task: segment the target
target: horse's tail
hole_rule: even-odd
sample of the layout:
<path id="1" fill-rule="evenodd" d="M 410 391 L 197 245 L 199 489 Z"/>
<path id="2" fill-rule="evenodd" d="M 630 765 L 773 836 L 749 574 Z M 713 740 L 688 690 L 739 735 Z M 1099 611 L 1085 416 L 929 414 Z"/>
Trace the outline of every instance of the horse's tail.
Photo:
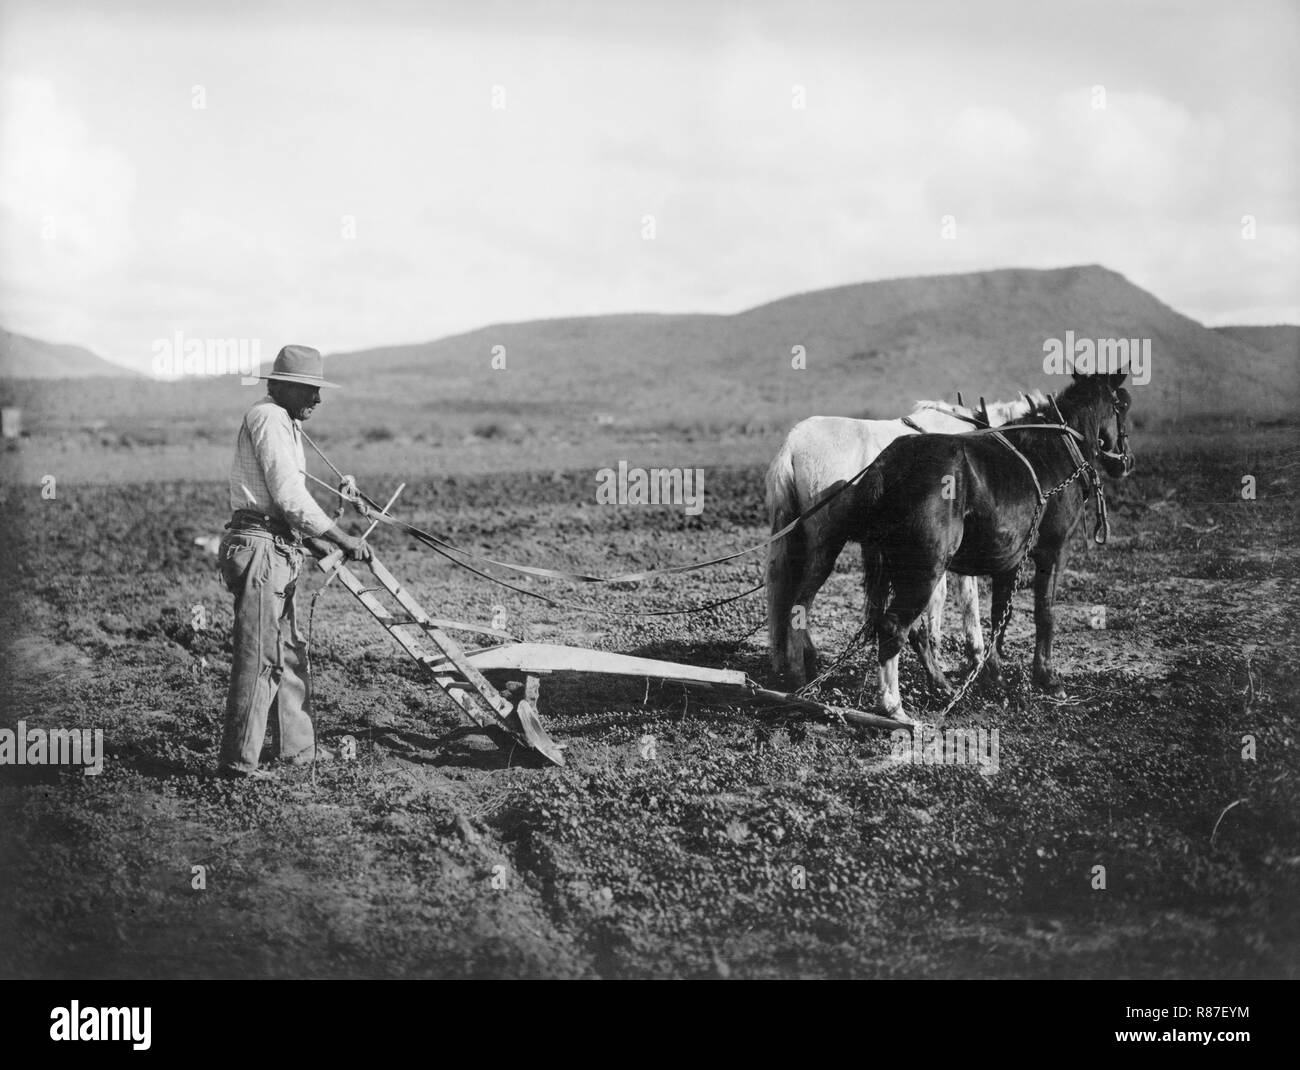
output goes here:
<path id="1" fill-rule="evenodd" d="M 889 598 L 889 584 L 883 552 L 878 541 L 872 537 L 872 519 L 884 492 L 883 478 L 881 473 L 874 465 L 863 477 L 859 485 L 856 514 L 862 531 L 861 544 L 864 567 L 864 591 L 865 595 L 864 618 L 864 641 L 869 642 L 877 636 Z"/>
<path id="2" fill-rule="evenodd" d="M 768 644 L 775 664 L 784 653 L 790 622 L 790 615 L 801 575 L 807 535 L 800 525 L 784 537 L 769 544 L 767 559 Z M 766 501 L 771 533 L 779 531 L 797 518 L 802 512 L 794 470 L 792 449 L 788 438 L 770 465 L 766 475 Z"/>

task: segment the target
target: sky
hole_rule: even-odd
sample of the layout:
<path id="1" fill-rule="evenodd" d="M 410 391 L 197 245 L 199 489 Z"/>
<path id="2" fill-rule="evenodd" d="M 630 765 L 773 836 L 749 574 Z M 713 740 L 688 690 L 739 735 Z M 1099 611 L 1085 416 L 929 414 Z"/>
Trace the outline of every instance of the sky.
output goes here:
<path id="1" fill-rule="evenodd" d="M 1102 263 L 1204 324 L 1300 322 L 1300 174 L 1295 112 L 1300 96 L 1300 6 L 1290 2 L 780 2 L 701 1 L 407 3 L 0 0 L 0 325 L 22 334 L 83 345 L 116 362 L 148 370 L 161 338 L 258 339 L 265 355 L 292 341 L 334 351 L 429 340 L 503 321 L 635 311 L 731 313 L 793 293 L 873 279 L 1000 268 Z"/>

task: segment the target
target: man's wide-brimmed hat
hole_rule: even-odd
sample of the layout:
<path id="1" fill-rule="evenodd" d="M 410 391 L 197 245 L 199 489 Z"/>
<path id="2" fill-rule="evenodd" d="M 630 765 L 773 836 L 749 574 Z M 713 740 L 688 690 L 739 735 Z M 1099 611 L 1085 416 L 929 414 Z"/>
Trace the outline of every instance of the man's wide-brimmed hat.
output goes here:
<path id="1" fill-rule="evenodd" d="M 299 345 L 286 345 L 278 353 L 271 373 L 257 378 L 298 383 L 319 387 L 339 388 L 340 384 L 326 381 L 322 378 L 323 368 L 323 357 L 319 351 L 310 347 Z"/>

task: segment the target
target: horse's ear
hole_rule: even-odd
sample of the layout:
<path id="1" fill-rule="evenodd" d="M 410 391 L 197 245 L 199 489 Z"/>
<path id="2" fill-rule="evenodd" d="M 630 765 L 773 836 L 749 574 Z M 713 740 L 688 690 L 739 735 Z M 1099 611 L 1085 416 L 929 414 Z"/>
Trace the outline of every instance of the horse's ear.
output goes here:
<path id="1" fill-rule="evenodd" d="M 1087 379 L 1088 377 L 1086 374 L 1075 371 L 1072 373 L 1073 379 L 1077 382 L 1081 382 Z"/>
<path id="2" fill-rule="evenodd" d="M 1108 378 L 1109 384 L 1112 389 L 1118 388 L 1123 382 L 1127 375 L 1127 371 L 1120 371 L 1110 375 Z"/>

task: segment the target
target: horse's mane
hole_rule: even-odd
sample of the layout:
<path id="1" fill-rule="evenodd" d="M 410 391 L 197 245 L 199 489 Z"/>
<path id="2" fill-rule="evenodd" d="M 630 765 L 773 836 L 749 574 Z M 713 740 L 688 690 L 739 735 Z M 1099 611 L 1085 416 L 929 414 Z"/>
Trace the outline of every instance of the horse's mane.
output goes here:
<path id="1" fill-rule="evenodd" d="M 1041 390 L 1033 390 L 1017 399 L 993 403 L 988 406 L 991 419 L 1000 414 L 1002 424 L 1027 416 L 1033 416 L 1042 412 L 1048 406 L 1048 399 Z"/>
<path id="2" fill-rule="evenodd" d="M 1048 395 L 1041 391 L 1036 390 L 1027 395 L 1030 403 L 1026 405 L 1023 399 L 1020 403 L 1020 411 L 1005 422 L 1007 426 L 1023 423 L 1049 422 L 1054 423 L 1058 422 L 1055 410 Z M 1060 395 L 1056 397 L 1059 404 Z"/>
<path id="3" fill-rule="evenodd" d="M 1090 375 L 1078 380 L 1071 381 L 1056 397 L 1057 402 L 1062 414 L 1068 421 L 1078 409 L 1096 401 L 1097 397 L 1089 388 L 1089 384 L 1104 376 Z"/>
<path id="4" fill-rule="evenodd" d="M 1041 412 L 1047 405 L 1046 395 L 1041 391 L 1035 390 L 1017 399 L 988 403 L 987 407 L 991 422 L 995 425 L 1002 424 Z M 977 415 L 976 410 L 939 400 L 918 400 L 915 405 L 915 410 L 928 409 L 960 416 L 972 417 Z"/>

